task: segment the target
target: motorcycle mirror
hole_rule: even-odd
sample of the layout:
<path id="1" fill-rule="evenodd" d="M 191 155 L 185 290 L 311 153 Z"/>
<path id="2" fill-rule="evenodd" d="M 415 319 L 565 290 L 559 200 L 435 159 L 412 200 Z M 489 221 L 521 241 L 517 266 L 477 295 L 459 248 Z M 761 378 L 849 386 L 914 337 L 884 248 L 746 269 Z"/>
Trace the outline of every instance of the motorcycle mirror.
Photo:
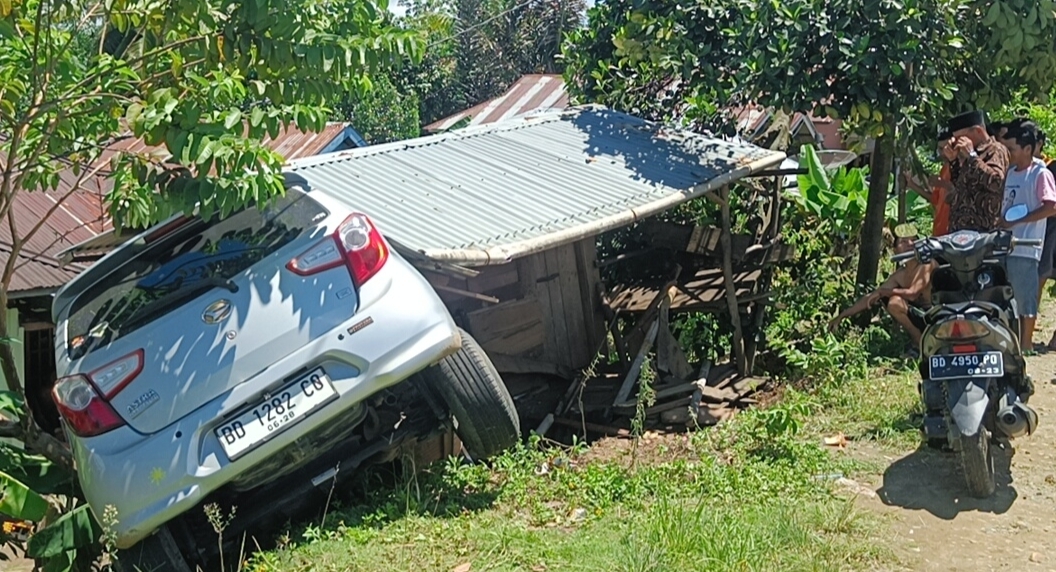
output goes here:
<path id="1" fill-rule="evenodd" d="M 1005 212 L 1004 219 L 1008 222 L 1016 222 L 1026 217 L 1030 213 L 1026 204 L 1018 204 L 1011 207 Z"/>
<path id="2" fill-rule="evenodd" d="M 897 225 L 894 229 L 894 234 L 896 238 L 915 238 L 918 234 L 916 225 L 912 223 L 905 223 Z"/>

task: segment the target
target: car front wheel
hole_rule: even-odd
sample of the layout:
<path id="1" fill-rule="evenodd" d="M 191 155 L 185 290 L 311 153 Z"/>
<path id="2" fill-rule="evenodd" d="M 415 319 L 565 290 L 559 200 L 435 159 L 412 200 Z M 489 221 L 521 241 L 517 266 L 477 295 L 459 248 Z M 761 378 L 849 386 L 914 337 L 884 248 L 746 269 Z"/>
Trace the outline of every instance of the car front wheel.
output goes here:
<path id="1" fill-rule="evenodd" d="M 476 459 L 488 458 L 513 446 L 520 440 L 520 422 L 512 397 L 491 361 L 476 341 L 466 331 L 461 331 L 462 346 L 459 351 L 443 359 L 440 363 L 425 370 L 422 374 L 428 386 L 439 395 L 450 410 L 456 422 L 456 433 L 465 446 L 470 456 Z"/>

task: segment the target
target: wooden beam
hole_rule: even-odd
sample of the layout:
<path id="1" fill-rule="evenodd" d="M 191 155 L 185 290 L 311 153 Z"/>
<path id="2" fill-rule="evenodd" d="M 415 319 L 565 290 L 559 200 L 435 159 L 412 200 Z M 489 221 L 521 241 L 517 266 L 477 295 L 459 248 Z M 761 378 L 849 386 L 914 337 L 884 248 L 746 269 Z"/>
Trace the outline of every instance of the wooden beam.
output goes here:
<path id="1" fill-rule="evenodd" d="M 745 354 L 743 331 L 740 317 L 733 271 L 731 247 L 732 243 L 731 216 L 728 200 L 729 194 L 729 186 L 723 186 L 720 192 L 725 201 L 721 206 L 722 232 L 720 239 L 722 254 L 722 268 L 725 286 L 725 295 L 734 332 L 732 346 L 738 371 L 743 375 L 747 374 L 747 362 Z"/>
<path id="2" fill-rule="evenodd" d="M 437 284 L 432 284 L 434 289 L 469 298 L 474 299 L 493 304 L 498 304 L 502 301 L 497 298 L 474 292 Z"/>
<path id="3" fill-rule="evenodd" d="M 646 356 L 656 339 L 659 326 L 659 320 L 657 316 L 652 322 L 634 360 L 620 388 L 614 401 L 614 406 L 622 403 L 627 399 L 634 384 L 638 380 L 640 372 Z M 667 292 L 665 291 L 660 294 L 667 299 Z"/>

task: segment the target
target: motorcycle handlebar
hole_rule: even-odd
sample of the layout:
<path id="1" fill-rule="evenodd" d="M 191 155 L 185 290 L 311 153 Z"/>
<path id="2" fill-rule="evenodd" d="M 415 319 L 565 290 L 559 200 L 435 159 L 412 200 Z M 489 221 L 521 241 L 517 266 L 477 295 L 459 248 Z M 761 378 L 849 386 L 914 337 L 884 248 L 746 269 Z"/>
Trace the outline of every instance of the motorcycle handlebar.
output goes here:
<path id="1" fill-rule="evenodd" d="M 895 262 L 899 262 L 913 258 L 917 255 L 914 251 L 905 252 L 900 254 L 896 254 L 891 257 L 891 260 Z"/>
<path id="2" fill-rule="evenodd" d="M 1012 246 L 1035 246 L 1039 247 L 1043 246 L 1043 239 L 1022 239 L 1012 238 Z"/>

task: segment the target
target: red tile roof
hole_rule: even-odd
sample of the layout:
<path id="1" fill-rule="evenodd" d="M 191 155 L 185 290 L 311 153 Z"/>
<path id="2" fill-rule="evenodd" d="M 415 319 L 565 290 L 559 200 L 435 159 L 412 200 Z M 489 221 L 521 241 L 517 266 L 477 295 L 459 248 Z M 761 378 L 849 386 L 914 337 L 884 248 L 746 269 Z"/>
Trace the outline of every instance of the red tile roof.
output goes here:
<path id="1" fill-rule="evenodd" d="M 96 176 L 82 182 L 79 189 L 70 192 L 79 179 L 71 169 L 60 173 L 60 185 L 57 191 L 23 192 L 17 194 L 14 207 L 17 235 L 24 236 L 38 221 L 45 220 L 39 231 L 24 245 L 17 264 L 18 269 L 9 288 L 9 293 L 14 294 L 59 287 L 84 268 L 73 264 L 64 270 L 58 260 L 58 254 L 68 248 L 113 229 L 103 200 L 113 184 L 106 176 Z M 318 134 L 295 129 L 285 130 L 276 139 L 266 138 L 265 143 L 289 160 L 315 155 L 325 150 L 350 127 L 348 123 L 330 123 Z M 12 243 L 10 226 L 5 223 L 0 225 L 0 267 L 7 264 Z M 147 153 L 153 150 L 139 139 L 127 139 L 115 144 L 115 150 Z M 100 160 L 108 160 L 108 155 Z"/>
<path id="2" fill-rule="evenodd" d="M 553 74 L 529 74 L 521 77 L 502 95 L 428 125 L 423 130 L 427 132 L 443 131 L 450 128 L 466 118 L 471 118 L 468 125 L 477 125 L 491 123 L 535 112 L 566 109 L 569 105 L 569 99 L 562 76 Z"/>

